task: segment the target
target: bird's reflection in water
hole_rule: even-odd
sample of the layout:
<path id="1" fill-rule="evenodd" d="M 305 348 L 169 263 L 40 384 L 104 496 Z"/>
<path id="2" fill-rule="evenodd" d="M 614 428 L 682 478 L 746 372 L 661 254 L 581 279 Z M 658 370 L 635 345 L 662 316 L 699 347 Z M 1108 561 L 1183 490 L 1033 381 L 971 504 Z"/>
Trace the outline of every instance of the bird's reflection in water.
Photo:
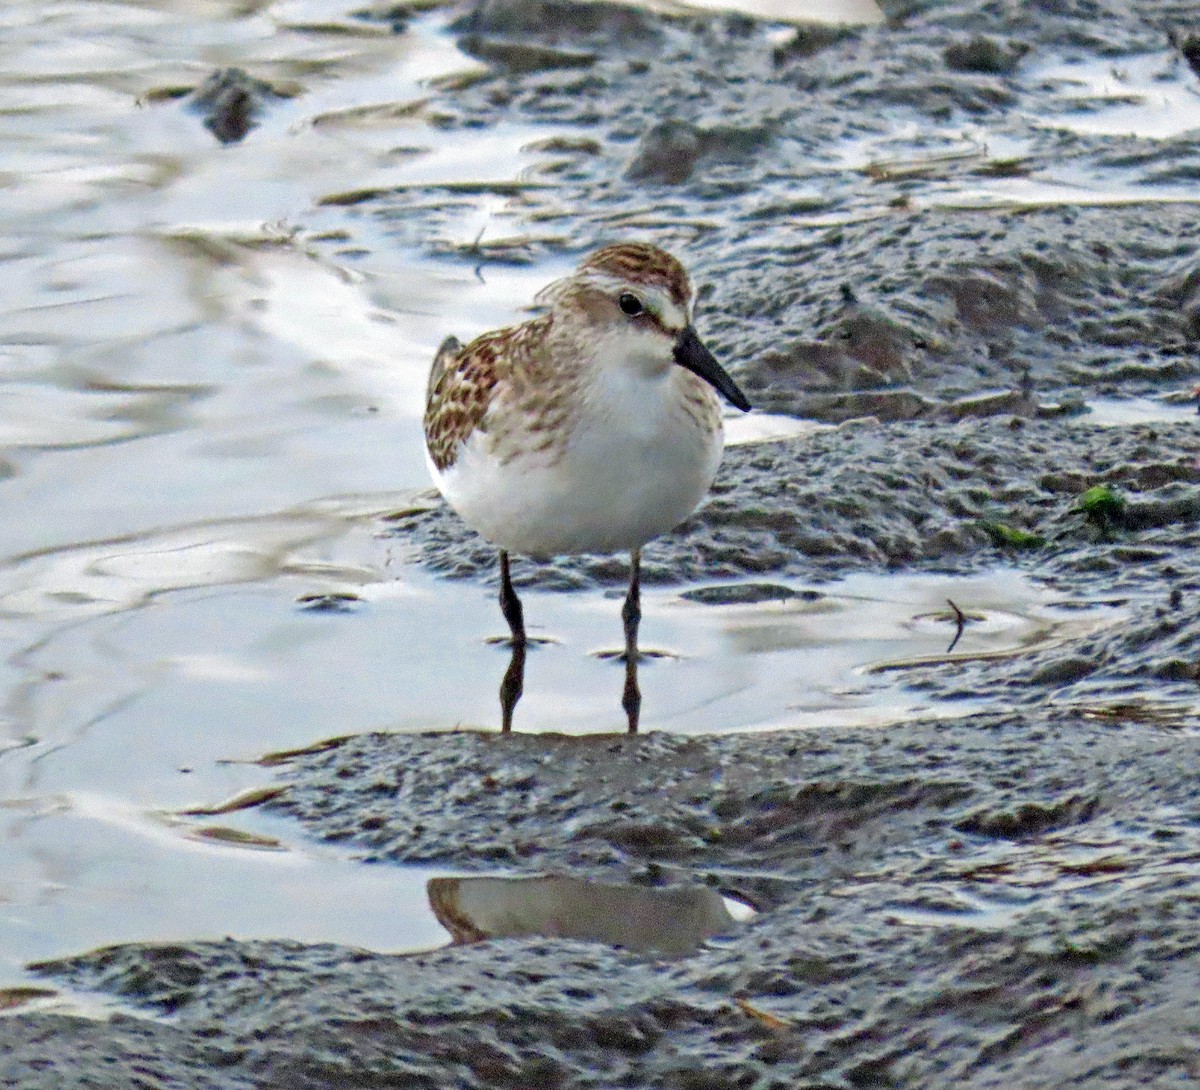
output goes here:
<path id="1" fill-rule="evenodd" d="M 501 584 L 499 598 L 502 612 L 509 625 L 511 654 L 509 664 L 501 682 L 499 693 L 502 719 L 501 732 L 511 732 L 513 715 L 524 689 L 524 673 L 528 643 L 544 642 L 527 637 L 523 616 L 523 608 L 512 584 L 510 562 L 507 552 L 500 551 Z M 622 610 L 625 645 L 621 658 L 625 665 L 625 678 L 621 704 L 626 714 L 628 734 L 637 734 L 641 703 L 641 695 L 638 677 L 638 664 L 641 656 L 638 647 L 638 631 L 641 618 L 639 578 L 640 570 L 640 549 L 634 549 L 631 555 L 630 586 Z"/>
<path id="2" fill-rule="evenodd" d="M 605 882 L 561 875 L 538 875 L 526 877 L 449 877 L 429 879 L 427 893 L 433 913 L 458 944 L 497 938 L 539 936 L 605 943 L 637 953 L 666 957 L 680 957 L 692 953 L 711 937 L 729 934 L 755 910 L 739 897 L 726 897 L 711 887 L 695 885 L 660 888 Z"/>
<path id="3" fill-rule="evenodd" d="M 500 684 L 499 694 L 502 716 L 502 732 L 506 733 L 511 731 L 513 714 L 523 692 L 527 646 L 526 639 L 514 640 L 510 641 L 511 653 L 510 661 Z"/>
<path id="4" fill-rule="evenodd" d="M 504 641 L 510 649 L 510 658 L 499 688 L 499 699 L 501 710 L 501 733 L 511 732 L 514 712 L 524 690 L 524 674 L 529 644 L 549 643 L 550 640 L 526 638 Z M 622 706 L 626 712 L 628 733 L 636 735 L 641 698 L 638 670 L 640 658 L 664 657 L 664 652 L 639 652 L 635 643 L 631 648 L 627 634 L 626 649 L 621 652 L 601 653 L 600 657 L 608 659 L 618 659 L 624 663 L 625 677 L 622 695 Z"/>

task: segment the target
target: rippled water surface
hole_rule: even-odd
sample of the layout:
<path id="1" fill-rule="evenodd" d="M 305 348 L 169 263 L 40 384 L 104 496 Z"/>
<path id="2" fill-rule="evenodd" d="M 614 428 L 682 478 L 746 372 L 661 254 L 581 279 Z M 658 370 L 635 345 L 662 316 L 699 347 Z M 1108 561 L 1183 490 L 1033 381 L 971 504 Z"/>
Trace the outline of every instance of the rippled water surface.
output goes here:
<path id="1" fill-rule="evenodd" d="M 324 643 L 332 625 L 296 612 L 294 598 L 336 563 L 339 580 L 389 581 L 377 549 L 351 574 L 335 555 L 344 538 L 371 534 L 372 519 L 427 486 L 416 425 L 428 356 L 447 328 L 481 327 L 509 318 L 545 278 L 545 270 L 485 284 L 465 267 L 434 267 L 376 244 L 368 268 L 354 258 L 362 225 L 318 205 L 322 196 L 354 186 L 443 178 L 510 179 L 525 165 L 531 131 L 500 132 L 468 145 L 415 121 L 410 135 L 422 154 L 397 151 L 395 126 L 377 127 L 358 107 L 420 98 L 426 79 L 470 66 L 433 17 L 403 36 L 332 14 L 334 4 L 7 4 L 0 16 L 8 59 L 0 83 L 0 255 L 4 263 L 0 340 L 0 449 L 6 517 L 0 525 L 0 607 L 3 641 L 0 783 L 0 975 L 9 976 L 27 959 L 110 941 L 225 933 L 343 939 L 383 949 L 437 943 L 445 936 L 421 905 L 424 875 L 373 872 L 309 848 L 272 850 L 207 835 L 171 812 L 268 777 L 227 761 L 345 729 L 350 693 L 375 704 L 375 725 L 405 717 L 356 653 Z M 269 111 L 251 144 L 220 146 L 194 115 L 154 90 L 198 84 L 217 66 L 244 65 L 278 83 L 301 82 L 306 93 Z M 288 699 L 262 653 L 314 681 L 322 709 L 297 692 Z M 345 262 L 316 259 L 306 240 L 330 230 L 345 233 Z M 204 709 L 205 695 L 182 696 L 174 684 L 238 691 L 233 710 Z M 187 593 L 206 619 L 177 615 Z M 303 652 L 323 642 L 318 672 Z M 439 691 L 429 663 L 413 672 Z M 493 218 L 481 200 L 479 224 Z"/>
<path id="2" fill-rule="evenodd" d="M 466 263 L 405 253 L 337 195 L 378 186 L 516 180 L 541 154 L 532 145 L 555 131 L 504 125 L 470 138 L 440 129 L 421 109 L 429 80 L 471 68 L 433 12 L 399 34 L 347 16 L 337 3 L 209 3 L 6 3 L 0 13 L 6 60 L 0 80 L 0 263 L 0 484 L 6 516 L 0 525 L 0 977 L 16 977 L 23 961 L 120 940 L 209 935 L 282 935 L 392 949 L 434 944 L 445 937 L 424 905 L 425 872 L 365 869 L 260 816 L 187 817 L 184 811 L 270 782 L 256 756 L 350 731 L 496 725 L 496 689 L 506 661 L 492 590 L 410 569 L 379 536 L 380 516 L 426 500 L 418 417 L 429 358 L 447 331 L 466 336 L 518 317 L 536 290 L 564 269 L 547 263 L 479 274 Z M 1003 654 L 1116 619 L 1112 606 L 1065 610 L 1044 589 L 1004 572 L 975 579 L 863 576 L 804 598 L 710 607 L 661 589 L 647 594 L 643 644 L 666 653 L 644 669 L 645 727 L 688 732 L 891 722 L 929 704 L 903 687 L 903 663 L 944 654 L 954 632 L 951 598 L 970 619 L 955 655 Z M 618 730 L 620 670 L 602 654 L 619 641 L 619 601 L 598 593 L 526 595 L 528 620 L 549 641 L 530 656 L 519 729 Z M 165 90 L 197 86 L 214 68 L 235 65 L 304 91 L 265 112 L 252 141 L 223 146 Z M 503 196 L 484 193 L 446 219 L 448 247 L 520 230 Z M 802 430 L 806 425 L 757 417 L 737 426 L 735 442 Z M 297 600 L 330 591 L 358 596 L 347 612 L 305 611 Z M 1076 78 L 1064 64 L 1046 78 Z"/>

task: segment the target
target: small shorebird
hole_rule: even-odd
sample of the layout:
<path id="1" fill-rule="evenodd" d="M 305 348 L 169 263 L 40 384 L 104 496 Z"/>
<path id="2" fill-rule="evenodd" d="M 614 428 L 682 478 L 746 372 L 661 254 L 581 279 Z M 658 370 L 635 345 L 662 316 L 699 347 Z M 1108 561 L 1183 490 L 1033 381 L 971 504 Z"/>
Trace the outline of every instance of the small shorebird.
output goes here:
<path id="1" fill-rule="evenodd" d="M 589 255 L 573 274 L 539 293 L 549 312 L 521 324 L 482 335 L 464 347 L 452 336 L 439 347 L 429 378 L 424 423 L 428 466 L 440 492 L 468 525 L 498 547 L 501 573 L 500 605 L 512 635 L 513 657 L 501 688 L 502 730 L 511 730 L 512 713 L 522 689 L 526 638 L 522 607 L 511 583 L 509 553 L 545 558 L 563 554 L 631 552 L 630 581 L 623 609 L 626 675 L 623 702 L 630 732 L 636 732 L 641 698 L 637 683 L 640 553 L 644 543 L 676 526 L 695 509 L 713 481 L 723 449 L 722 413 L 714 389 L 740 410 L 750 410 L 745 396 L 700 340 L 691 322 L 692 290 L 686 271 L 675 258 L 651 244 L 627 243 L 606 247 Z"/>

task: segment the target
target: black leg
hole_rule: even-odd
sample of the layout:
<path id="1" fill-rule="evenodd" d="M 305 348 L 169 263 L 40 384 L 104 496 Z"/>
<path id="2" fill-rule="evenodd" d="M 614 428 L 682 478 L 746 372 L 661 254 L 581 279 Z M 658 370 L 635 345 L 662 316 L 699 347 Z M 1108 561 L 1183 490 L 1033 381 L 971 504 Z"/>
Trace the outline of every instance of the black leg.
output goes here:
<path id="1" fill-rule="evenodd" d="M 514 645 L 526 643 L 526 636 L 523 619 L 523 609 L 511 582 L 510 565 L 507 552 L 502 550 L 500 554 L 501 577 L 500 602 L 502 612 L 509 626 Z"/>
<path id="2" fill-rule="evenodd" d="M 625 639 L 625 681 L 622 704 L 627 716 L 629 733 L 637 733 L 641 700 L 637 674 L 638 670 L 638 630 L 641 617 L 640 602 L 640 548 L 631 550 L 630 578 L 629 587 L 622 611 Z"/>
<path id="3" fill-rule="evenodd" d="M 511 732 L 513 712 L 522 694 L 527 642 L 523 619 L 523 612 L 521 604 L 512 585 L 508 552 L 500 551 L 501 577 L 500 603 L 503 614 L 510 628 L 512 653 L 509 664 L 501 683 L 499 693 L 502 715 L 502 732 Z"/>

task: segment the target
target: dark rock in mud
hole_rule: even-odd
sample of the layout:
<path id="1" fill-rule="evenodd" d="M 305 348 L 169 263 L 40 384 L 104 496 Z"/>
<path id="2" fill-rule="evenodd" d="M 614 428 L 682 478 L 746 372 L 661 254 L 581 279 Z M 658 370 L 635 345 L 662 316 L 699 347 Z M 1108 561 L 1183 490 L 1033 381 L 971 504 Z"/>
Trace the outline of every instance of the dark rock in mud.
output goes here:
<path id="1" fill-rule="evenodd" d="M 700 158 L 702 147 L 702 137 L 696 126 L 684 122 L 664 121 L 654 126 L 644 135 L 625 174 L 631 180 L 673 185 L 687 181 Z"/>
<path id="2" fill-rule="evenodd" d="M 706 504 L 676 531 L 647 544 L 641 569 L 646 582 L 669 583 L 725 577 L 749 578 L 769 573 L 827 577 L 853 570 L 902 566 L 964 572 L 1021 558 L 994 547 L 987 522 L 1018 527 L 1046 538 L 1048 546 L 1030 561 L 1079 591 L 1112 584 L 1115 563 L 1103 563 L 1102 554 L 1118 545 L 1165 549 L 1167 563 L 1197 564 L 1175 550 L 1200 541 L 1200 431 L 1190 423 L 1120 428 L 1090 426 L 1084 418 L 1046 421 L 996 418 L 932 424 L 860 421 L 800 438 L 730 448 Z M 409 556 L 455 578 L 491 574 L 496 550 L 463 525 L 449 508 L 442 506 L 397 517 L 387 532 L 409 547 Z M 626 572 L 621 558 L 579 557 L 515 564 L 514 577 L 519 584 L 564 588 L 622 581 Z M 1113 542 L 1079 510 L 1079 498 L 1091 487 L 1107 484 L 1127 492 L 1129 529 Z M 1161 576 L 1159 569 L 1123 564 L 1120 578 L 1142 586 Z"/>
<path id="3" fill-rule="evenodd" d="M 633 159 L 624 173 L 632 181 L 654 184 L 678 185 L 687 181 L 696 169 L 706 162 L 732 162 L 755 155 L 772 139 L 769 127 L 699 126 L 680 121 L 669 120 L 654 125 L 641 137 Z"/>
<path id="4" fill-rule="evenodd" d="M 65 1086 L 83 1058 L 105 1056 L 100 1078 L 149 1071 L 172 1086 L 208 1088 L 216 1070 L 227 1086 L 325 1087 L 329 1085 L 638 1087 L 899 1085 L 925 1088 L 1166 1085 L 1191 1077 L 1192 1053 L 1173 1044 L 1200 1029 L 1195 1002 L 1198 833 L 1192 785 L 1200 768 L 1200 739 L 1148 729 L 1123 730 L 1063 710 L 820 734 L 714 738 L 505 736 L 468 733 L 364 736 L 290 761 L 278 806 L 321 836 L 388 860 L 437 860 L 457 869 L 563 870 L 667 883 L 697 876 L 752 894 L 764 910 L 740 931 L 673 963 L 640 958 L 603 946 L 556 939 L 504 940 L 404 956 L 286 942 L 206 942 L 116 947 L 41 965 L 43 975 L 117 997 L 133 1011 L 112 1024 L 42 1014 L 0 1020 L 0 1073 L 12 1086 Z"/>
<path id="5" fill-rule="evenodd" d="M 592 53 L 505 41 L 478 35 L 467 35 L 459 39 L 459 47 L 472 56 L 515 74 L 561 69 L 589 68 L 596 63 L 596 55 Z"/>
<path id="6" fill-rule="evenodd" d="M 701 134 L 696 126 L 684 122 L 664 121 L 652 127 L 642 138 L 632 161 L 626 171 L 626 176 L 632 180 L 674 185 L 687 181 L 700 157 L 702 146 Z"/>
<path id="7" fill-rule="evenodd" d="M 1200 36 L 1192 35 L 1187 37 L 1178 44 L 1181 54 L 1195 73 L 1200 77 Z"/>
<path id="8" fill-rule="evenodd" d="M 222 144 L 238 143 L 258 124 L 257 120 L 266 102 L 284 97 L 272 84 L 252 77 L 240 68 L 224 68 L 213 72 L 188 100 L 188 108 L 203 115 L 203 123 Z"/>
<path id="9" fill-rule="evenodd" d="M 990 37 L 980 35 L 966 41 L 953 43 L 947 46 L 943 54 L 947 66 L 958 71 L 982 73 L 996 75 L 1011 75 L 1029 48 L 1021 45 L 1002 45 Z"/>
<path id="10" fill-rule="evenodd" d="M 807 601 L 815 601 L 822 597 L 820 592 L 813 590 L 798 591 L 786 585 L 756 582 L 701 587 L 682 592 L 680 598 L 706 605 L 747 605 L 770 601 L 785 601 L 799 599 Z"/>
<path id="11" fill-rule="evenodd" d="M 451 26 L 457 33 L 498 35 L 521 39 L 532 38 L 559 43 L 583 39 L 603 39 L 618 45 L 631 38 L 642 39 L 656 36 L 658 22 L 633 6 L 599 0 L 583 4 L 569 0 L 476 0 Z"/>

